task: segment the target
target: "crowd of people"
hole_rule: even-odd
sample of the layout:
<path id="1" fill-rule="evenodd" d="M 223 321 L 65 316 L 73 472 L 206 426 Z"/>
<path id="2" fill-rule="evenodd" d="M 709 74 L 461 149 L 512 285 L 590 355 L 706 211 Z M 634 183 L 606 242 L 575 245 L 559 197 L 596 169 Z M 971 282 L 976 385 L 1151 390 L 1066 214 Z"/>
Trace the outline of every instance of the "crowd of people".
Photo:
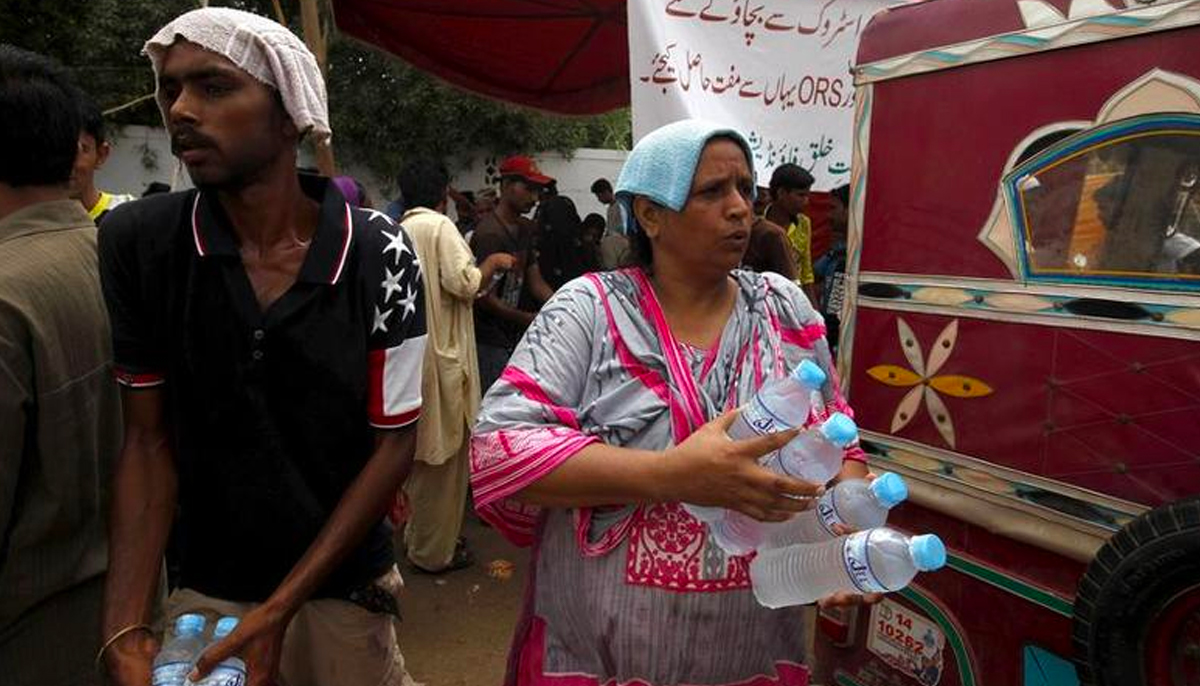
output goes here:
<path id="1" fill-rule="evenodd" d="M 497 189 L 459 192 L 442 161 L 414 158 L 397 171 L 398 199 L 378 212 L 359 182 L 298 172 L 298 143 L 331 137 L 322 76 L 311 53 L 285 26 L 242 11 L 208 7 L 178 16 L 144 44 L 173 150 L 195 183 L 191 190 L 148 189 L 141 199 L 96 189 L 95 174 L 109 153 L 101 111 L 60 65 L 17 47 L 0 46 L 0 355 L 0 669 L 14 686 L 99 683 L 147 686 L 166 620 L 191 612 L 241 617 L 236 629 L 196 662 L 196 677 L 233 654 L 246 661 L 252 685 L 413 684 L 396 638 L 403 569 L 441 575 L 474 563 L 461 529 L 467 500 L 501 535 L 535 550 L 529 593 L 517 629 L 505 684 L 616 683 L 801 685 L 807 683 L 800 612 L 761 608 L 750 594 L 746 557 L 726 556 L 680 504 L 716 505 L 777 522 L 805 508 L 824 487 L 771 473 L 756 462 L 795 433 L 730 442 L 723 428 L 763 381 L 811 358 L 829 372 L 819 413 L 849 411 L 839 393 L 830 352 L 844 288 L 847 188 L 832 191 L 828 236 L 819 241 L 805 213 L 814 179 L 799 165 L 782 165 L 759 191 L 747 142 L 736 130 L 686 120 L 651 133 L 634 147 L 616 183 L 598 178 L 590 190 L 608 212 L 584 216 L 528 155 L 502 161 Z M 866 475 L 862 452 L 849 447 L 842 476 Z"/>

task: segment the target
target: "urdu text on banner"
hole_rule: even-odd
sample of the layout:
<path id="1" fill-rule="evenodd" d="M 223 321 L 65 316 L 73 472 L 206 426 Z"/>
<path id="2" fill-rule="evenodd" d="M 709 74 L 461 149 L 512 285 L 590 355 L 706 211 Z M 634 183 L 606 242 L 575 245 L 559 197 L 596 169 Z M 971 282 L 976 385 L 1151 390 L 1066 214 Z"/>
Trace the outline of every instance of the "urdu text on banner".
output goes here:
<path id="1" fill-rule="evenodd" d="M 686 118 L 699 118 L 730 126 L 747 135 L 754 153 L 756 169 L 763 185 L 775 167 L 790 161 L 812 172 L 816 190 L 827 190 L 849 182 L 854 106 L 852 68 L 860 34 L 873 14 L 895 0 L 631 0 L 628 4 L 633 123 L 635 140 L 667 123 Z"/>

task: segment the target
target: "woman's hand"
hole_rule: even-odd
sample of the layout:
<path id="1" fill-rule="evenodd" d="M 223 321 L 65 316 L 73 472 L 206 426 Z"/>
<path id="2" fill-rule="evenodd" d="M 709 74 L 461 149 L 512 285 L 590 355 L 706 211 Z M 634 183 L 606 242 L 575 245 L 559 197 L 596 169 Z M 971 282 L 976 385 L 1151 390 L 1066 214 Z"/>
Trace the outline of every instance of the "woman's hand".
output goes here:
<path id="1" fill-rule="evenodd" d="M 759 465 L 758 461 L 762 456 L 780 448 L 796 436 L 799 431 L 791 430 L 745 440 L 732 441 L 726 433 L 736 415 L 736 411 L 730 411 L 700 428 L 682 443 L 667 450 L 664 457 L 664 500 L 684 502 L 704 506 L 716 506 L 738 511 L 761 521 L 785 521 L 795 514 L 808 508 L 814 499 L 824 492 L 823 486 L 778 474 Z"/>
<path id="2" fill-rule="evenodd" d="M 837 592 L 818 601 L 818 606 L 822 608 L 829 607 L 838 607 L 862 605 L 872 605 L 877 603 L 883 598 L 883 594 L 877 593 L 858 594 L 849 592 Z"/>

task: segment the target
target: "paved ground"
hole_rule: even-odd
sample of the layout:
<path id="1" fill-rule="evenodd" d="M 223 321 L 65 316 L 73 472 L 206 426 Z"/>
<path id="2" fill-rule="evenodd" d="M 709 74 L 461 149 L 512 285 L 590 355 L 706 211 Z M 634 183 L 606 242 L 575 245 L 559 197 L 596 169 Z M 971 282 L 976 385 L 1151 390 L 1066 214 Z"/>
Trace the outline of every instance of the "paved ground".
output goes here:
<path id="1" fill-rule="evenodd" d="M 426 686 L 498 686 L 503 676 L 509 644 L 521 603 L 528 566 L 528 549 L 519 549 L 509 544 L 495 531 L 481 525 L 473 515 L 467 515 L 463 532 L 478 560 L 474 567 L 438 576 L 420 575 L 401 562 L 401 568 L 406 584 L 400 641 L 410 673 Z M 489 575 L 489 564 L 496 560 L 514 563 L 512 574 L 507 580 Z"/>

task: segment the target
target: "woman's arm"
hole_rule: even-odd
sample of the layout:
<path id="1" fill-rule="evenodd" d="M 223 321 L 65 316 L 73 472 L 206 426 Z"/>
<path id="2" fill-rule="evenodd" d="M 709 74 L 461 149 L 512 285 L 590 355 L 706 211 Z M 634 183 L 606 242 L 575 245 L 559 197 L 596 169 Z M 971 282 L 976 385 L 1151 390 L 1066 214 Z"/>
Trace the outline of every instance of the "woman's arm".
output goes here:
<path id="1" fill-rule="evenodd" d="M 703 426 L 682 443 L 665 451 L 649 451 L 615 447 L 600 443 L 590 444 L 515 494 L 515 498 L 527 504 L 556 507 L 583 507 L 664 502 L 681 502 L 734 509 L 763 521 L 782 521 L 807 508 L 811 500 L 823 492 L 823 487 L 775 473 L 757 464 L 761 456 L 781 447 L 796 435 L 796 431 L 781 432 L 768 436 L 739 441 L 730 440 L 725 433 L 736 414 L 732 411 Z"/>

